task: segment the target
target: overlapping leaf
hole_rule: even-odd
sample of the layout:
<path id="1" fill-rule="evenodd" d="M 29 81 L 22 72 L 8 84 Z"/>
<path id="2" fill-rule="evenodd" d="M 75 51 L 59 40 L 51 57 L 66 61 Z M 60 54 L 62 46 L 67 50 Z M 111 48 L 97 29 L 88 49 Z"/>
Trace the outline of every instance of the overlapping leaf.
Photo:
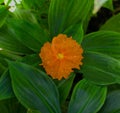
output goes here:
<path id="1" fill-rule="evenodd" d="M 48 12 L 50 1 L 51 0 L 22 0 L 22 4 L 25 9 L 33 9 L 29 12 L 31 12 L 38 18 L 36 18 L 39 22 L 39 24 L 45 28 L 49 29 L 48 28 Z"/>
<path id="2" fill-rule="evenodd" d="M 14 95 L 12 88 L 10 76 L 8 70 L 6 70 L 0 78 L 0 100 L 7 99 L 15 96 Z"/>
<path id="3" fill-rule="evenodd" d="M 120 26 L 120 14 L 118 14 L 112 17 L 102 26 L 100 30 L 104 30 L 115 31 L 120 33 L 120 27 L 117 26 Z"/>
<path id="4" fill-rule="evenodd" d="M 30 65 L 40 67 L 40 65 L 39 65 L 41 62 L 40 58 L 38 54 L 30 54 L 32 55 L 28 55 L 22 58 L 21 61 L 22 62 L 23 62 Z"/>
<path id="5" fill-rule="evenodd" d="M 44 5 L 45 8 L 45 4 L 46 4 L 50 1 L 48 0 L 34 0 L 36 1 L 30 0 L 22 0 L 22 3 L 24 7 L 29 9 L 29 8 L 42 10 L 41 12 L 40 10 L 40 14 L 42 11 L 46 12 L 44 11 L 47 11 L 42 9 Z"/>
<path id="6" fill-rule="evenodd" d="M 10 29 L 6 27 L 4 27 L 0 29 L 0 48 L 7 50 L 16 52 L 18 54 L 29 54 L 33 52 L 25 46 L 16 39 L 16 35 L 14 35 L 12 31 L 8 30 Z"/>
<path id="7" fill-rule="evenodd" d="M 32 23 L 22 20 L 13 20 L 15 19 L 11 20 L 7 23 L 8 25 L 14 33 L 15 34 L 17 39 L 24 45 L 28 47 L 30 49 L 36 52 L 39 52 L 40 51 L 40 47 L 47 41 L 48 41 L 48 34 L 43 30 L 45 29 L 43 29 L 37 24 Z"/>
<path id="8" fill-rule="evenodd" d="M 0 77 L 6 69 L 7 68 L 7 64 L 5 60 L 1 57 L 1 54 L 0 57 Z"/>
<path id="9" fill-rule="evenodd" d="M 14 92 L 19 101 L 27 108 L 29 109 L 38 110 L 43 113 L 60 113 L 59 98 L 58 92 L 55 85 L 52 81 L 45 73 L 34 68 L 28 65 L 22 63 L 18 63 L 10 62 L 9 65 L 10 73 L 12 80 L 12 84 Z"/>
<path id="10" fill-rule="evenodd" d="M 3 25 L 8 14 L 8 8 L 5 6 L 1 6 L 0 4 L 0 27 Z"/>
<path id="11" fill-rule="evenodd" d="M 84 39 L 83 44 L 82 42 L 82 46 L 84 49 L 84 54 L 83 65 L 81 69 L 81 72 L 82 70 L 84 76 L 88 79 L 96 83 L 101 84 L 105 84 L 120 83 L 120 33 L 113 32 L 109 32 L 108 31 L 104 32 L 98 32 L 87 35 Z"/>
<path id="12" fill-rule="evenodd" d="M 69 26 L 70 28 L 70 25 L 74 25 L 84 21 L 88 15 L 90 11 L 93 4 L 93 0 L 83 0 L 85 1 L 81 0 L 51 0 L 49 11 L 49 24 L 50 32 L 52 37 L 60 33 L 63 33 L 65 29 L 66 30 Z"/>
<path id="13" fill-rule="evenodd" d="M 72 73 L 70 77 L 68 79 L 60 81 L 58 84 L 58 88 L 60 96 L 60 102 L 62 105 L 65 101 L 69 93 L 72 86 L 75 75 L 75 73 Z"/>
<path id="14" fill-rule="evenodd" d="M 30 11 L 25 9 L 22 9 L 17 7 L 16 9 L 12 14 L 13 18 L 24 20 L 34 23 L 37 23 L 37 19 L 34 14 Z"/>
<path id="15" fill-rule="evenodd" d="M 0 113 L 26 113 L 26 109 L 20 104 L 16 98 L 10 98 L 12 99 L 1 100 L 0 103 Z"/>
<path id="16" fill-rule="evenodd" d="M 69 36 L 73 36 L 71 37 L 79 43 L 81 43 L 83 38 L 84 33 L 83 28 L 81 24 L 75 24 L 77 25 L 72 25 L 67 29 L 63 32 Z"/>
<path id="17" fill-rule="evenodd" d="M 119 113 L 120 111 L 120 90 L 115 90 L 117 91 L 114 91 L 109 94 L 108 95 L 105 103 L 101 110 L 100 109 L 99 113 Z"/>
<path id="18" fill-rule="evenodd" d="M 0 51 L 0 55 L 4 61 L 4 59 L 16 60 L 20 60 L 22 58 L 19 53 L 13 52 L 14 51 L 4 50 L 4 49 Z M 21 54 L 23 54 L 22 52 Z"/>
<path id="19" fill-rule="evenodd" d="M 68 113 L 96 113 L 101 107 L 104 103 L 106 96 L 106 87 L 99 86 L 92 84 L 86 80 L 84 79 L 78 83 L 75 87 L 71 98 L 68 110 Z"/>

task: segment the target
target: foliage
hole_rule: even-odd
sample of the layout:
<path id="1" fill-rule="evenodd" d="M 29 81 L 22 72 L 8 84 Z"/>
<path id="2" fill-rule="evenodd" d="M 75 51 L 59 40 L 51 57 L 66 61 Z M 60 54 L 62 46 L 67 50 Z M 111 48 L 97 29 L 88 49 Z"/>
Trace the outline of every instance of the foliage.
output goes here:
<path id="1" fill-rule="evenodd" d="M 89 33 L 87 31 L 90 20 L 93 16 L 93 10 L 94 0 L 22 0 L 20 4 L 16 3 L 16 9 L 14 12 L 10 12 L 11 7 L 9 4 L 12 0 L 0 0 L 0 67 L 0 113 L 119 113 L 120 111 L 120 68 L 120 13 L 113 16 L 102 25 L 101 25 L 99 30 Z M 41 48 L 46 42 L 51 42 L 54 37 L 61 33 L 73 38 L 83 49 L 83 64 L 80 68 L 80 70 L 73 69 L 73 71 L 67 79 L 58 80 L 54 79 L 47 75 L 44 68 L 43 68 L 41 59 L 39 55 Z M 113 7 L 112 0 L 108 0 L 108 2 L 103 6 L 114 11 Z"/>

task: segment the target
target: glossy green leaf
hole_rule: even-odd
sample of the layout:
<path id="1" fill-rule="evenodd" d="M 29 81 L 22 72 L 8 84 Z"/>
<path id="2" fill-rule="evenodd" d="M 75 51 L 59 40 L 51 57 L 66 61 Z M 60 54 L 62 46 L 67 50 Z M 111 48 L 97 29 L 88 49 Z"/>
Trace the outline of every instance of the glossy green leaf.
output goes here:
<path id="1" fill-rule="evenodd" d="M 107 30 L 112 31 L 120 32 L 120 26 L 119 28 L 120 24 L 120 14 L 118 14 L 113 16 L 99 29 L 101 30 L 105 30 L 103 31 Z"/>
<path id="2" fill-rule="evenodd" d="M 78 25 L 73 25 L 69 27 L 69 28 L 64 31 L 64 33 L 68 35 L 69 36 L 73 36 L 71 37 L 79 43 L 81 43 L 83 38 L 84 32 L 81 24 L 76 24 Z"/>
<path id="3" fill-rule="evenodd" d="M 4 50 L 4 49 L 0 51 L 0 56 L 4 59 L 16 60 L 20 60 L 22 57 L 20 55 L 15 52 L 6 50 Z"/>
<path id="4" fill-rule="evenodd" d="M 7 68 L 8 66 L 8 65 L 4 58 L 0 55 L 0 78 L 1 76 Z"/>
<path id="5" fill-rule="evenodd" d="M 22 0 L 22 4 L 24 8 L 30 10 L 28 9 L 33 9 L 29 11 L 31 12 L 35 15 L 37 20 L 38 20 L 40 25 L 44 28 L 47 28 L 48 30 L 48 12 L 50 1 L 51 0 Z M 28 18 L 30 19 L 29 16 Z"/>
<path id="6" fill-rule="evenodd" d="M 21 62 L 22 62 L 26 64 L 32 65 L 32 66 L 37 68 L 43 71 L 44 71 L 44 69 L 42 65 L 39 65 L 43 63 L 42 62 L 38 54 L 30 54 L 32 55 L 28 55 L 22 58 Z"/>
<path id="7" fill-rule="evenodd" d="M 25 63 L 33 66 L 37 66 L 38 67 L 39 66 L 40 67 L 39 63 L 40 65 L 42 63 L 40 58 L 38 54 L 30 54 L 32 55 L 28 55 L 24 57 L 23 57 L 21 61 Z"/>
<path id="8" fill-rule="evenodd" d="M 96 113 L 101 107 L 104 103 L 106 97 L 106 93 L 107 91 L 106 87 L 100 86 L 95 85 L 91 83 L 84 79 L 78 83 L 77 84 L 74 89 L 73 92 L 70 102 L 68 110 L 68 113 Z"/>
<path id="9" fill-rule="evenodd" d="M 5 67 L 9 66 L 8 65 L 8 64 L 5 60 L 3 56 L 0 54 L 0 63 Z"/>
<path id="10" fill-rule="evenodd" d="M 42 9 L 42 6 L 46 3 L 50 1 L 48 0 L 34 0 L 36 1 L 30 0 L 22 0 L 22 3 L 24 7 L 30 9 L 28 8 L 38 9 Z"/>
<path id="11" fill-rule="evenodd" d="M 68 79 L 61 80 L 58 84 L 58 88 L 60 96 L 60 102 L 62 105 L 65 101 L 71 89 L 75 75 L 75 73 L 72 73 Z"/>
<path id="12" fill-rule="evenodd" d="M 105 103 L 102 108 L 99 112 L 100 113 L 120 113 L 120 90 L 115 90 L 117 91 L 114 91 L 109 94 L 108 95 Z"/>
<path id="13" fill-rule="evenodd" d="M 6 70 L 0 78 L 0 100 L 7 99 L 15 96 L 14 95 L 12 88 L 10 76 L 8 70 Z"/>
<path id="14" fill-rule="evenodd" d="M 84 39 L 82 43 L 82 47 L 84 48 L 84 52 L 83 56 L 84 56 L 83 62 L 83 66 L 81 66 L 81 71 L 86 78 L 98 84 L 107 84 L 120 83 L 120 33 L 104 31 L 100 32 L 92 33 L 88 35 L 84 38 Z"/>
<path id="15" fill-rule="evenodd" d="M 34 14 L 32 13 L 31 12 L 31 11 L 24 9 L 18 8 L 17 6 L 16 10 L 12 13 L 13 18 L 20 19 L 22 19 L 33 23 L 37 23 L 37 20 Z"/>
<path id="16" fill-rule="evenodd" d="M 0 57 L 0 78 L 1 76 L 6 69 L 7 68 L 7 64 L 5 60 L 1 57 L 1 54 Z"/>
<path id="17" fill-rule="evenodd" d="M 12 31 L 11 31 L 6 27 L 3 28 L 1 28 L 0 31 L 0 49 L 1 47 L 4 51 L 4 48 L 6 50 L 13 51 L 17 54 L 29 54 L 33 52 L 21 43 L 19 43 L 21 42 L 17 40 L 15 35 L 14 35 Z"/>
<path id="18" fill-rule="evenodd" d="M 6 68 L 1 62 L 0 65 L 0 76 L 3 74 Z"/>
<path id="19" fill-rule="evenodd" d="M 0 113 L 26 113 L 26 109 L 22 106 L 16 98 L 10 98 L 12 99 L 1 100 L 0 103 Z"/>
<path id="20" fill-rule="evenodd" d="M 3 25 L 8 14 L 8 8 L 5 6 L 1 6 L 0 4 L 0 27 Z"/>
<path id="21" fill-rule="evenodd" d="M 49 11 L 49 15 L 48 17 L 49 23 L 50 33 L 52 37 L 60 33 L 62 33 L 68 28 L 72 25 L 74 25 L 84 21 L 86 18 L 89 12 L 90 11 L 93 4 L 93 0 L 83 0 L 85 1 L 81 0 L 51 0 L 50 5 Z"/>
<path id="22" fill-rule="evenodd" d="M 26 64 L 16 62 L 10 62 L 9 65 L 10 73 L 12 80 L 12 84 L 14 92 L 19 101 L 27 108 L 30 109 L 38 110 L 43 113 L 60 113 L 59 98 L 58 91 L 55 85 L 49 77 L 43 72 Z"/>
<path id="23" fill-rule="evenodd" d="M 43 30 L 45 29 L 43 29 L 37 24 L 31 23 L 27 21 L 21 20 L 13 20 L 15 19 L 11 20 L 8 22 L 8 26 L 12 28 L 10 29 L 15 33 L 16 37 L 22 44 L 26 46 L 30 49 L 36 52 L 39 52 L 42 45 L 47 41 L 48 41 L 48 34 Z"/>

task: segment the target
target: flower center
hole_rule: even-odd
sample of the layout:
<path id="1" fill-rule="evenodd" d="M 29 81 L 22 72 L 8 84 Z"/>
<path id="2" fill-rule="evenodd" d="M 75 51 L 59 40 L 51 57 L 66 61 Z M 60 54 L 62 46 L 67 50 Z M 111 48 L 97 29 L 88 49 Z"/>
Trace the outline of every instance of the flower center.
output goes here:
<path id="1" fill-rule="evenodd" d="M 59 59 L 63 59 L 64 57 L 65 56 L 61 53 L 58 53 L 57 58 Z"/>

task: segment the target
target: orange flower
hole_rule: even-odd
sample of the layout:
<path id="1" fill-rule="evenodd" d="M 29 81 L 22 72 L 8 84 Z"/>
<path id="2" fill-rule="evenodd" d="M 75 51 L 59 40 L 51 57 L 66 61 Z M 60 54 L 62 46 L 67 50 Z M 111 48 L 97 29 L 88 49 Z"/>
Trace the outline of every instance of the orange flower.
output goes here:
<path id="1" fill-rule="evenodd" d="M 53 38 L 52 43 L 46 42 L 41 49 L 41 51 L 39 55 L 40 56 L 42 60 L 42 64 L 46 71 L 48 75 L 50 75 L 53 79 L 57 79 L 59 80 L 63 78 L 61 77 L 67 78 L 73 70 L 72 70 L 73 68 L 80 69 L 80 67 L 78 66 L 82 65 L 82 62 L 81 61 L 83 57 L 82 56 L 83 50 L 79 44 L 74 40 L 73 41 L 72 37 L 68 38 L 67 36 L 63 34 L 59 34 L 58 36 Z"/>

